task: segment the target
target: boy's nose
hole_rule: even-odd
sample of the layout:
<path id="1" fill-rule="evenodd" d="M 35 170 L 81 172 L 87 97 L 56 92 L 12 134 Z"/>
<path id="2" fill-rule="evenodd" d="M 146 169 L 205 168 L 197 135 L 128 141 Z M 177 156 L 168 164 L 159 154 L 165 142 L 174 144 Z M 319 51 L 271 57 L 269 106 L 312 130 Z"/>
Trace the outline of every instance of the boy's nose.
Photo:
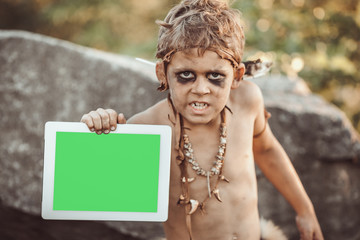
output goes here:
<path id="1" fill-rule="evenodd" d="M 207 79 L 199 78 L 194 82 L 192 89 L 192 93 L 200 95 L 202 95 L 210 93 L 210 90 L 207 81 Z"/>

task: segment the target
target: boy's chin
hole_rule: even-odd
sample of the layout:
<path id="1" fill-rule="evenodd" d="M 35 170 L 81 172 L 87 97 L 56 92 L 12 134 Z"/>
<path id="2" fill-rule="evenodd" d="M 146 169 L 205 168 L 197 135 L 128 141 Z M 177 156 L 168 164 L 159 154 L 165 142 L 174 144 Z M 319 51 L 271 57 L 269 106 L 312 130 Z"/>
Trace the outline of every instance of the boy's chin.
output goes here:
<path id="1" fill-rule="evenodd" d="M 184 123 L 187 124 L 185 123 L 192 125 L 206 125 L 211 124 L 215 119 L 216 121 L 217 117 L 205 116 L 186 116 L 185 114 L 184 119 Z"/>

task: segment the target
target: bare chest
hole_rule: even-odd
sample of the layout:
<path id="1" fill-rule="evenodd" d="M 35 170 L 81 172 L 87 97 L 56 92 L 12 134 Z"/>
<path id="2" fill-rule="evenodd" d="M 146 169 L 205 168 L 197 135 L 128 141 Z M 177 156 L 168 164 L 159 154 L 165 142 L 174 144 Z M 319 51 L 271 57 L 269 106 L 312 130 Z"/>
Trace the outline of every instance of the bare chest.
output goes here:
<path id="1" fill-rule="evenodd" d="M 257 226 L 258 217 L 257 206 L 257 198 L 256 181 L 252 151 L 252 138 L 253 134 L 251 121 L 241 124 L 237 124 L 234 128 L 231 124 L 226 137 L 226 146 L 224 162 L 220 173 L 229 181 L 218 181 L 218 175 L 209 177 L 198 174 L 197 167 L 196 169 L 192 163 L 186 162 L 186 170 L 188 177 L 188 192 L 192 200 L 197 200 L 205 209 L 196 209 L 192 215 L 192 224 L 194 233 L 204 239 L 212 235 L 237 236 L 242 232 L 240 226 Z M 193 147 L 193 154 L 199 167 L 208 173 L 215 165 L 221 143 L 219 130 L 216 130 L 214 134 L 207 133 L 202 136 L 197 135 L 192 137 L 189 133 L 189 139 Z M 177 152 L 174 152 L 172 162 L 171 174 L 170 205 L 169 220 L 168 225 L 176 224 L 177 227 L 182 226 L 186 229 L 185 224 L 185 208 L 177 205 L 180 195 L 183 193 L 180 167 L 176 163 Z M 210 229 L 214 229 L 214 233 L 210 233 Z M 259 237 L 255 231 L 255 237 Z"/>
<path id="2" fill-rule="evenodd" d="M 188 134 L 191 147 L 184 150 L 185 158 L 185 167 L 178 166 L 176 159 L 178 153 L 174 150 L 172 157 L 171 178 L 171 191 L 174 201 L 184 191 L 181 182 L 186 181 L 183 176 L 187 176 L 188 187 L 188 192 L 195 198 L 202 202 L 213 195 L 216 197 L 220 195 L 214 191 L 223 186 L 223 193 L 229 195 L 234 190 L 239 187 L 246 189 L 249 187 L 254 188 L 255 181 L 254 176 L 254 164 L 252 150 L 253 123 L 245 120 L 237 124 L 229 123 L 225 139 L 225 141 L 219 129 L 206 132 L 191 132 Z M 223 156 L 219 168 L 219 155 Z M 213 173 L 216 169 L 220 171 Z"/>

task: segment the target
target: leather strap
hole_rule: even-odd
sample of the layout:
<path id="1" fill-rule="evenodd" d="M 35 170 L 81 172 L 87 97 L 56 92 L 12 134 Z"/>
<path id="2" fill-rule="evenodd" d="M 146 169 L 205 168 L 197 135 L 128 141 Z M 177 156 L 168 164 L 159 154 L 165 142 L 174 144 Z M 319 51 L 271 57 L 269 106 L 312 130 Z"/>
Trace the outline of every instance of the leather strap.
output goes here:
<path id="1" fill-rule="evenodd" d="M 253 136 L 253 138 L 257 138 L 259 137 L 265 132 L 268 121 L 268 120 L 271 116 L 272 115 L 268 112 L 266 111 L 268 110 L 264 109 L 265 123 L 264 127 L 262 131 Z"/>

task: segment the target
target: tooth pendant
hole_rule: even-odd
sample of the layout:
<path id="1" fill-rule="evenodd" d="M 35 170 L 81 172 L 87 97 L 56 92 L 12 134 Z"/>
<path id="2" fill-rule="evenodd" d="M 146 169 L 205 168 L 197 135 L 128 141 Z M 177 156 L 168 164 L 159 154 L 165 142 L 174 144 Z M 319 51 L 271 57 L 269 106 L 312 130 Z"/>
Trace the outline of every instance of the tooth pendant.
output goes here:
<path id="1" fill-rule="evenodd" d="M 227 182 L 227 183 L 231 182 L 223 175 L 222 176 L 221 174 L 220 179 Z"/>
<path id="2" fill-rule="evenodd" d="M 196 178 L 187 178 L 187 182 L 189 183 L 193 182 L 195 179 Z M 183 184 L 184 183 L 186 182 L 186 177 L 183 177 L 182 180 Z"/>
<path id="3" fill-rule="evenodd" d="M 177 203 L 177 204 L 182 205 L 180 204 L 185 204 L 185 197 L 181 194 Z"/>
<path id="4" fill-rule="evenodd" d="M 192 199 L 190 199 L 190 204 L 191 208 L 188 214 L 189 215 L 193 214 L 197 209 L 199 205 L 199 201 Z"/>
<path id="5" fill-rule="evenodd" d="M 218 190 L 217 188 L 213 190 L 213 193 L 216 198 L 219 202 L 223 202 L 222 201 L 220 197 L 219 188 Z"/>

